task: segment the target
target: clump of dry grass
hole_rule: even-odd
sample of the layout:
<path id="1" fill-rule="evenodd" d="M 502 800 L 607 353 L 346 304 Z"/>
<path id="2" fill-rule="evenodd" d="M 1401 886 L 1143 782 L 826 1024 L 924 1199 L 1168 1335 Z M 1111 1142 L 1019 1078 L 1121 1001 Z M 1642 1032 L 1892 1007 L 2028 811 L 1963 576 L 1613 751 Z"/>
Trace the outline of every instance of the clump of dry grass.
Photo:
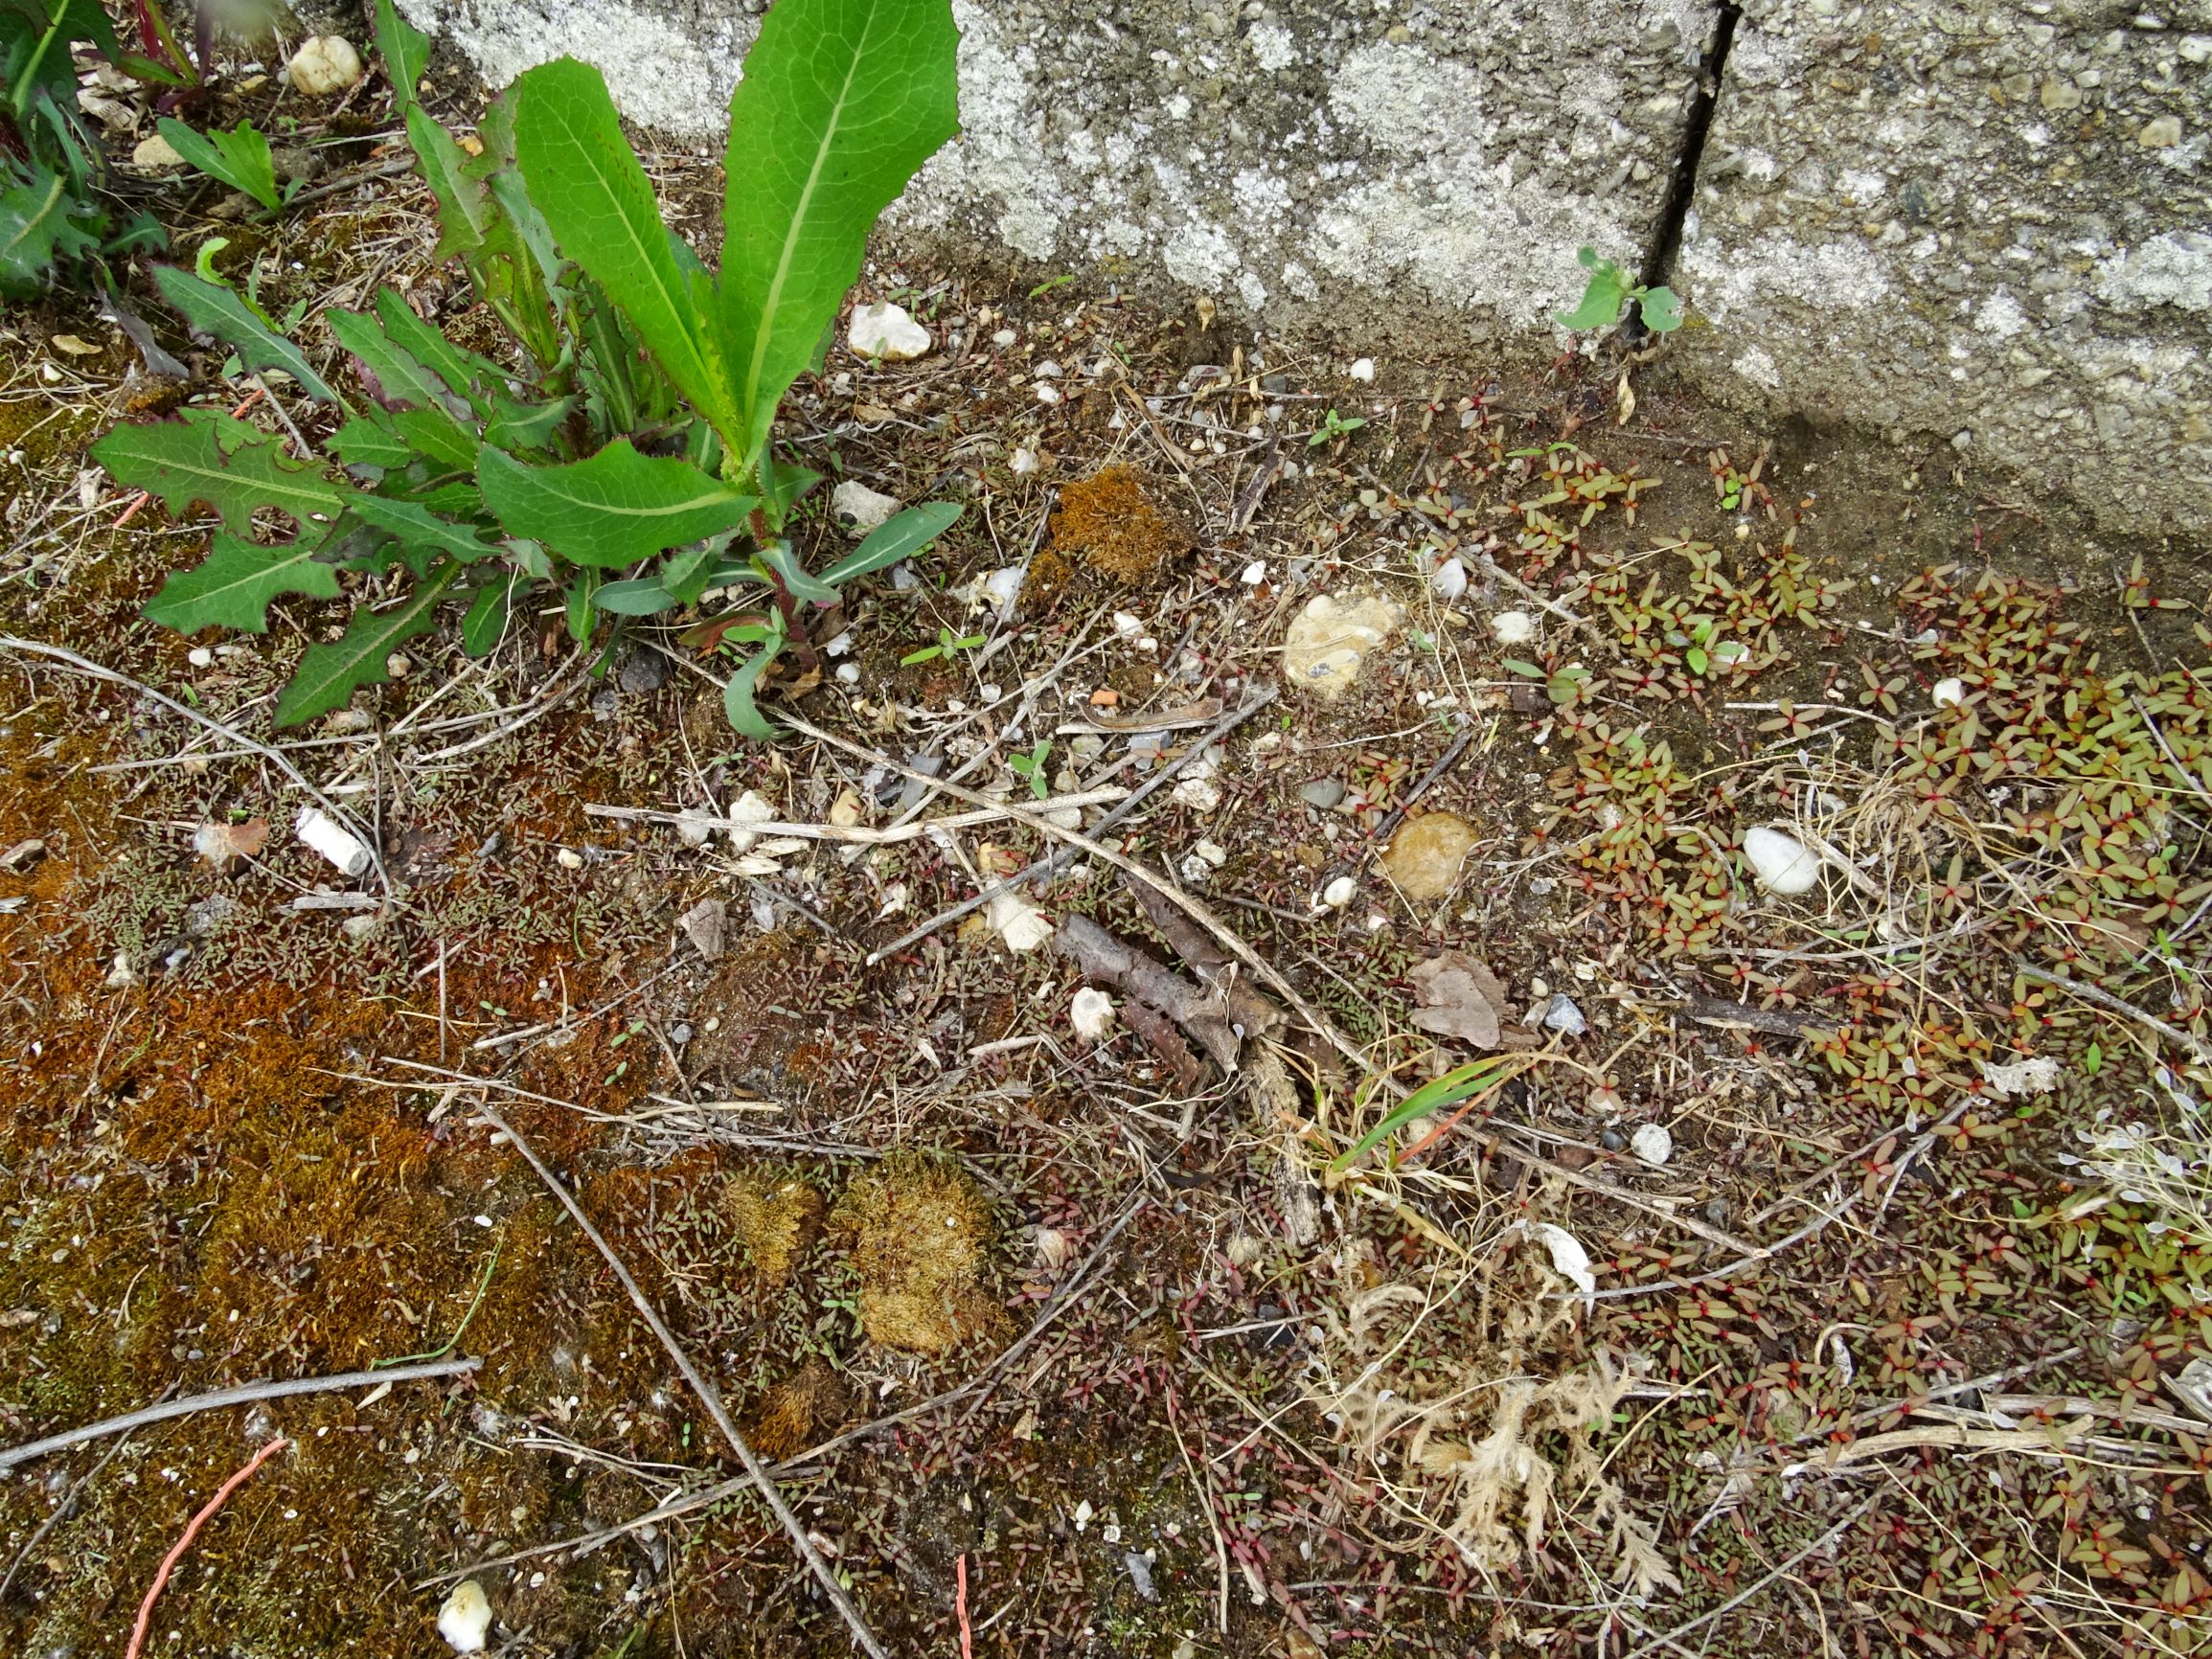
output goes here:
<path id="1" fill-rule="evenodd" d="M 853 1239 L 853 1263 L 860 1278 L 859 1309 L 862 1328 L 871 1339 L 890 1348 L 925 1354 L 945 1352 L 966 1337 L 991 1332 L 1003 1323 L 1003 1312 L 980 1284 L 993 1230 L 985 1195 L 966 1172 L 948 1162 L 901 1157 L 851 1183 L 830 1218 L 833 1230 Z"/>
<path id="2" fill-rule="evenodd" d="M 1367 1465 L 1390 1509 L 1415 1532 L 1448 1546 L 1485 1574 L 1541 1564 L 1544 1545 L 1566 1513 L 1603 1537 L 1614 1580 L 1641 1599 L 1680 1585 L 1648 1523 L 1631 1511 L 1620 1486 L 1607 1479 L 1593 1442 L 1633 1377 L 1603 1352 L 1582 1356 L 1571 1340 L 1578 1302 L 1559 1294 L 1564 1284 L 1523 1249 L 1502 1248 L 1453 1284 L 1385 1283 L 1354 1291 L 1325 1317 L 1320 1376 L 1308 1395 L 1335 1423 L 1348 1447 Z"/>
<path id="3" fill-rule="evenodd" d="M 746 1419 L 744 1428 L 749 1442 L 762 1456 L 777 1460 L 788 1458 L 805 1448 L 843 1416 L 847 1401 L 846 1387 L 833 1369 L 817 1355 L 792 1375 L 767 1389 Z"/>
<path id="4" fill-rule="evenodd" d="M 787 1284 L 796 1264 L 820 1235 L 826 1206 L 819 1191 L 804 1177 L 753 1168 L 732 1175 L 724 1186 L 722 1201 L 734 1234 L 756 1268 L 770 1284 Z"/>
<path id="5" fill-rule="evenodd" d="M 1195 542 L 1189 526 L 1155 503 L 1136 472 L 1126 466 L 1105 466 L 1092 477 L 1067 485 L 1061 491 L 1060 509 L 1052 518 L 1053 547 L 1063 553 L 1081 549 L 1091 565 L 1123 583 L 1137 584 L 1151 578 L 1168 558 L 1189 551 Z"/>

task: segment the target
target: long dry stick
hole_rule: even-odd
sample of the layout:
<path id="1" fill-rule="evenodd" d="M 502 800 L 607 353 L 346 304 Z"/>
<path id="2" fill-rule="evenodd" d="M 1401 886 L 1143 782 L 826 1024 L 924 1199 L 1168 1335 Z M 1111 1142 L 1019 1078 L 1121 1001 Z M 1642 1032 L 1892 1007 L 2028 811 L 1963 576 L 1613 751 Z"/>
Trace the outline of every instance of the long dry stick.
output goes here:
<path id="1" fill-rule="evenodd" d="M 2072 992 L 2109 1011 L 2127 1015 L 2163 1035 L 2186 1051 L 2199 1065 L 2212 1066 L 2212 1047 L 2189 1033 L 2155 1016 L 2096 985 L 2075 978 L 2057 975 L 2024 963 L 2016 963 L 2015 969 L 2020 976 L 2033 982 Z"/>
<path id="2" fill-rule="evenodd" d="M 487 1102 L 479 1102 L 476 1112 L 506 1136 L 584 1233 L 623 1284 L 630 1300 L 699 1399 L 793 1543 L 797 1551 L 845 1622 L 855 1643 L 874 1659 L 890 1659 L 887 1651 L 874 1636 L 861 1613 L 774 1484 L 767 1471 L 737 1427 L 717 1388 L 695 1365 L 632 1275 L 568 1190 L 525 1139 Z"/>
<path id="3" fill-rule="evenodd" d="M 1639 1659 L 1660 1646 L 1671 1646 L 1680 1637 L 1732 1611 L 1762 1592 L 1810 1556 L 1827 1547 L 1844 1533 L 1873 1503 L 1877 1494 L 1869 1494 L 1836 1525 L 1798 1551 L 1756 1582 L 1721 1605 L 1679 1625 L 1624 1655 L 1622 1659 Z"/>
<path id="4" fill-rule="evenodd" d="M 146 1425 L 201 1412 L 291 1397 L 458 1375 L 474 1371 L 483 1364 L 480 1357 L 460 1357 L 370 1371 L 360 1371 L 317 1377 L 265 1381 L 167 1401 L 0 1452 L 0 1474 L 31 1460 L 102 1438 L 125 1433 Z"/>
<path id="5" fill-rule="evenodd" d="M 354 836 L 366 851 L 387 898 L 393 895 L 393 886 L 380 855 L 378 838 L 355 823 L 352 817 L 313 784 L 281 751 L 163 693 L 141 681 L 109 669 L 64 648 L 0 634 L 0 648 L 57 661 L 79 672 L 139 692 L 172 711 L 276 764 L 331 818 Z"/>
<path id="6" fill-rule="evenodd" d="M 125 1650 L 125 1659 L 138 1659 L 149 1626 L 153 1607 L 172 1571 L 205 1523 L 222 1507 L 232 1493 L 246 1482 L 272 1455 L 291 1444 L 288 1439 L 279 1436 L 261 1447 L 241 1468 L 235 1472 L 193 1518 L 180 1538 L 163 1559 L 143 1601 Z"/>

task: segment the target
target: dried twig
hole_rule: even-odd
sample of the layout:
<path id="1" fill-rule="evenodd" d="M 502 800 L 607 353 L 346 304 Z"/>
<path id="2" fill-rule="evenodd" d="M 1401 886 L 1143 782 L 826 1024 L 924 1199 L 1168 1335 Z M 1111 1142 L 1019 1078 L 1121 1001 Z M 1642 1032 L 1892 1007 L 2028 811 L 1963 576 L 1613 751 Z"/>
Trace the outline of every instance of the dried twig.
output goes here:
<path id="1" fill-rule="evenodd" d="M 168 1401 L 0 1452 L 0 1473 L 39 1457 L 97 1439 L 125 1433 L 153 1423 L 206 1411 L 285 1398 L 466 1374 L 480 1368 L 481 1357 L 465 1357 L 308 1378 L 285 1379 L 250 1384 Z"/>
<path id="2" fill-rule="evenodd" d="M 934 832 L 1000 821 L 1011 814 L 1004 808 L 991 808 L 878 828 L 857 825 L 849 827 L 802 822 L 771 821 L 730 826 L 696 813 L 681 813 L 586 803 L 582 809 L 587 817 L 618 821 L 658 823 L 714 830 L 735 828 L 755 838 L 789 837 L 841 842 L 870 846 L 890 845 L 916 839 Z M 1054 809 L 1107 804 L 1122 801 L 1131 792 L 1123 786 L 1112 786 L 1053 798 L 1049 804 Z"/>
<path id="3" fill-rule="evenodd" d="M 1721 1605 L 1692 1619 L 1624 1655 L 1622 1659 L 1639 1659 L 1662 1646 L 1673 1646 L 1682 1636 L 1723 1616 L 1756 1597 L 1812 1555 L 1830 1546 L 1870 1508 L 1879 1494 L 1868 1494 L 1840 1520 L 1758 1580 Z"/>
<path id="4" fill-rule="evenodd" d="M 125 1650 L 125 1659 L 138 1659 L 149 1625 L 153 1608 L 172 1571 L 205 1523 L 212 1518 L 233 1493 L 249 1479 L 272 1456 L 292 1443 L 281 1435 L 262 1445 L 243 1466 L 234 1473 L 193 1518 L 178 1540 L 162 1560 L 143 1601 Z"/>
<path id="5" fill-rule="evenodd" d="M 887 1651 L 875 1637 L 859 1610 L 731 1418 L 717 1387 L 696 1366 L 625 1264 L 564 1185 L 525 1140 L 489 1102 L 479 1102 L 476 1112 L 506 1136 L 594 1245 L 624 1286 L 631 1302 L 701 1402 L 744 1468 L 746 1474 L 790 1537 L 795 1548 L 843 1619 L 855 1643 L 875 1659 L 888 1659 Z"/>
<path id="6" fill-rule="evenodd" d="M 2212 1066 L 2212 1047 L 2191 1034 L 2157 1017 L 2098 986 L 2080 979 L 2053 974 L 2025 963 L 2016 963 L 2015 969 L 2020 976 L 2033 982 L 2070 991 L 2109 1011 L 2129 1016 L 2163 1035 L 2186 1051 L 2199 1065 Z"/>

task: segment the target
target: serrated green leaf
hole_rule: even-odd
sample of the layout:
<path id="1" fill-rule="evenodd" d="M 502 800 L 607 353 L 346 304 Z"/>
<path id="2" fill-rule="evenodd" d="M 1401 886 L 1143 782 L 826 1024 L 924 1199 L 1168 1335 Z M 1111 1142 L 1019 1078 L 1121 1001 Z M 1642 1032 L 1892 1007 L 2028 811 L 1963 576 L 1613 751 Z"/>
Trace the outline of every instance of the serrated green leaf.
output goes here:
<path id="1" fill-rule="evenodd" d="M 299 540 L 309 545 L 319 542 L 353 490 L 326 477 L 319 466 L 288 459 L 280 442 L 217 410 L 187 410 L 180 420 L 117 427 L 91 446 L 91 456 L 123 484 L 158 495 L 172 512 L 186 511 L 194 502 L 205 502 L 218 513 L 229 530 L 242 535 L 251 533 L 251 514 L 258 508 L 277 508 L 300 524 Z"/>
<path id="2" fill-rule="evenodd" d="M 376 300 L 376 314 L 390 341 L 430 369 L 481 418 L 490 411 L 479 386 L 499 384 L 502 376 L 498 366 L 480 356 L 464 352 L 418 315 L 396 289 L 380 288 Z"/>
<path id="3" fill-rule="evenodd" d="M 756 686 L 761 675 L 779 652 L 784 643 L 783 637 L 778 634 L 770 636 L 759 652 L 739 666 L 725 686 L 724 693 L 725 715 L 731 726 L 742 735 L 759 739 L 773 739 L 777 735 L 777 728 L 759 712 L 755 698 Z"/>
<path id="4" fill-rule="evenodd" d="M 477 436 L 439 410 L 403 410 L 388 417 L 392 429 L 420 455 L 444 469 L 473 472 L 480 446 Z"/>
<path id="5" fill-rule="evenodd" d="M 465 564 L 496 553 L 496 547 L 482 540 L 474 527 L 440 516 L 420 503 L 371 494 L 357 495 L 351 504 L 354 511 L 365 521 L 396 537 L 404 547 L 443 555 Z"/>
<path id="6" fill-rule="evenodd" d="M 326 441 L 325 446 L 349 466 L 374 466 L 389 470 L 402 468 L 415 459 L 416 451 L 402 441 L 388 418 L 377 412 L 352 417 Z"/>
<path id="7" fill-rule="evenodd" d="M 530 70 L 516 81 L 515 146 L 530 201 L 540 211 L 559 249 L 607 290 L 664 370 L 696 410 L 729 438 L 741 430 L 726 370 L 696 294 L 672 252 L 650 183 L 631 151 L 599 70 L 566 57 Z"/>
<path id="8" fill-rule="evenodd" d="M 223 284 L 206 282 L 177 267 L 156 266 L 152 275 L 161 293 L 194 327 L 230 346 L 249 369 L 279 369 L 290 375 L 311 398 L 343 405 L 335 393 L 321 377 L 299 348 L 277 331 L 236 292 Z"/>
<path id="9" fill-rule="evenodd" d="M 463 620 L 462 636 L 465 654 L 473 659 L 480 659 L 490 654 L 504 637 L 510 619 L 513 595 L 520 584 L 518 578 L 506 576 L 479 589 Z"/>
<path id="10" fill-rule="evenodd" d="M 58 250 L 67 251 L 85 239 L 71 224 L 70 214 L 74 201 L 63 177 L 34 167 L 28 178 L 0 192 L 0 293 L 23 298 L 38 292 L 45 284 Z"/>
<path id="11" fill-rule="evenodd" d="M 591 602 L 598 609 L 619 615 L 647 616 L 676 608 L 678 602 L 657 579 L 639 579 L 607 582 L 595 589 Z"/>
<path id="12" fill-rule="evenodd" d="M 355 360 L 370 395 L 385 407 L 434 410 L 455 417 L 468 410 L 456 390 L 409 351 L 393 341 L 377 319 L 367 314 L 334 309 L 325 314 L 333 338 Z"/>
<path id="13" fill-rule="evenodd" d="M 398 11 L 391 0 L 375 0 L 374 28 L 376 50 L 393 88 L 395 108 L 406 110 L 411 120 L 416 107 L 417 88 L 428 60 L 431 44 L 429 35 L 412 26 Z"/>
<path id="14" fill-rule="evenodd" d="M 202 134 L 175 118 L 164 117 L 157 122 L 158 132 L 186 163 L 244 193 L 273 213 L 281 204 L 270 148 L 265 137 L 248 121 L 241 120 L 236 128 L 227 132 L 217 128 Z"/>
<path id="15" fill-rule="evenodd" d="M 419 104 L 409 103 L 405 117 L 407 132 L 421 173 L 439 205 L 440 237 L 433 251 L 434 262 L 480 247 L 495 221 L 496 212 L 485 183 L 467 172 L 468 157 L 447 131 Z"/>
<path id="16" fill-rule="evenodd" d="M 536 540 L 578 564 L 619 569 L 664 550 L 741 526 L 758 501 L 728 489 L 684 460 L 640 456 L 627 439 L 618 439 L 587 460 L 563 466 L 531 466 L 490 445 L 481 450 L 477 480 L 491 511 L 512 534 Z"/>
<path id="17" fill-rule="evenodd" d="M 720 331 L 745 432 L 737 452 L 747 456 L 764 445 L 783 393 L 807 365 L 823 329 L 834 317 L 857 271 L 875 220 L 929 156 L 957 131 L 956 29 L 948 0 L 780 0 L 764 20 L 732 101 L 723 242 L 719 277 Z"/>
<path id="18" fill-rule="evenodd" d="M 382 613 L 357 609 L 340 642 L 311 646 L 305 654 L 299 670 L 279 698 L 274 722 L 281 727 L 294 725 L 342 706 L 360 686 L 384 682 L 388 678 L 387 658 L 401 643 L 432 630 L 437 606 L 458 575 L 458 567 L 447 566 L 420 581 L 399 606 Z"/>
<path id="19" fill-rule="evenodd" d="M 955 503 L 934 502 L 904 510 L 892 517 L 822 573 L 821 580 L 834 588 L 860 577 L 882 569 L 915 554 L 940 537 L 959 517 L 963 509 Z"/>
<path id="20" fill-rule="evenodd" d="M 316 558 L 311 548 L 300 542 L 264 547 L 217 530 L 203 562 L 193 570 L 171 573 L 157 595 L 144 606 L 144 614 L 151 621 L 190 635 L 213 625 L 242 631 L 266 632 L 266 606 L 281 595 L 296 594 L 317 599 L 335 599 L 340 591 L 334 567 Z"/>
<path id="21" fill-rule="evenodd" d="M 1656 286 L 1644 291 L 1640 304 L 1642 322 L 1653 332 L 1669 332 L 1680 327 L 1682 320 L 1681 303 L 1670 287 Z"/>

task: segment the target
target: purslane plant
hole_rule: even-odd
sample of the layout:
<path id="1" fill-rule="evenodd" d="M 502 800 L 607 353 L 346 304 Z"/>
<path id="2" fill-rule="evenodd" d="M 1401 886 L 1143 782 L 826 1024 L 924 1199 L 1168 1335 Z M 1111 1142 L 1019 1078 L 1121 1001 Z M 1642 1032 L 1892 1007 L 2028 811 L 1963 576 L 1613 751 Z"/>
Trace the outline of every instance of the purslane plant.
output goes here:
<path id="1" fill-rule="evenodd" d="M 947 0 L 781 0 L 766 19 L 731 103 L 722 259 L 713 274 L 667 226 L 597 69 L 565 58 L 525 73 L 484 115 L 471 155 L 414 101 L 425 41 L 379 0 L 376 31 L 422 172 L 439 202 L 439 257 L 459 259 L 475 292 L 513 337 L 514 362 L 496 362 L 455 344 L 389 288 L 366 311 L 325 314 L 367 398 L 355 408 L 247 295 L 182 269 L 157 269 L 156 284 L 194 329 L 230 346 L 245 371 L 279 370 L 345 417 L 326 444 L 342 473 L 217 410 L 111 432 L 93 451 L 115 477 L 181 509 L 202 500 L 224 519 L 203 565 L 172 576 L 147 608 L 151 619 L 189 631 L 214 625 L 262 632 L 269 602 L 285 595 L 337 598 L 342 570 L 393 577 L 399 602 L 357 609 L 341 641 L 311 646 L 276 710 L 281 725 L 310 718 L 385 676 L 385 659 L 401 642 L 428 631 L 445 601 L 466 602 L 462 643 L 475 656 L 496 648 L 513 606 L 534 581 L 558 585 L 574 637 L 699 603 L 708 592 L 759 586 L 767 601 L 698 631 L 746 654 L 730 678 L 724 705 L 738 731 L 772 737 L 755 693 L 783 651 L 812 667 L 806 607 L 836 603 L 842 585 L 923 550 L 951 525 L 960 508 L 933 502 L 901 512 L 825 570 L 805 570 L 787 534 L 794 506 L 818 475 L 776 459 L 770 434 L 784 392 L 822 355 L 877 216 L 956 126 L 955 30 Z M 256 541 L 252 513 L 276 508 L 298 527 L 287 542 Z"/>

